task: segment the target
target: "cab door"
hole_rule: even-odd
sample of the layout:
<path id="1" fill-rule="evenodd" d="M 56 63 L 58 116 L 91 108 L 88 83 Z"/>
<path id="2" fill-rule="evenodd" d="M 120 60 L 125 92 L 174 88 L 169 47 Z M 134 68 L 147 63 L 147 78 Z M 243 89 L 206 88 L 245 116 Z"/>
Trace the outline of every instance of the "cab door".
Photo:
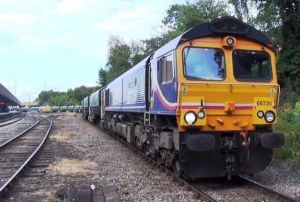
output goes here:
<path id="1" fill-rule="evenodd" d="M 176 75 L 174 57 L 173 51 L 163 55 L 162 57 L 158 58 L 157 69 L 157 79 L 158 85 L 160 92 L 157 92 L 158 102 L 159 100 L 159 105 L 157 105 L 157 110 L 165 114 L 174 114 L 175 112 L 174 104 L 178 103 L 177 102 L 177 90 Z"/>

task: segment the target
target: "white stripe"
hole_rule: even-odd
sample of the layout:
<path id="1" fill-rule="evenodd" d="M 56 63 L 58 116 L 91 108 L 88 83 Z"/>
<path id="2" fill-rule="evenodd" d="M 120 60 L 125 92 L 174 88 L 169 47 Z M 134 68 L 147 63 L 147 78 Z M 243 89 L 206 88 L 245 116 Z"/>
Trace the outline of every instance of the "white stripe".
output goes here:
<path id="1" fill-rule="evenodd" d="M 236 104 L 236 106 L 243 106 L 250 107 L 254 106 L 254 104 L 250 103 L 247 103 L 243 104 Z"/>

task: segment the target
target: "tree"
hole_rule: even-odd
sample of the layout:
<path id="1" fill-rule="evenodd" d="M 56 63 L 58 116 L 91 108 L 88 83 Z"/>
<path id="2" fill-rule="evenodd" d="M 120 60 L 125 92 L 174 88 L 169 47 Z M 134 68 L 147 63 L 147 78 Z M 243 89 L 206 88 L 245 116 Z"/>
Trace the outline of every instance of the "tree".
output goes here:
<path id="1" fill-rule="evenodd" d="M 182 5 L 176 4 L 171 6 L 167 11 L 167 16 L 163 19 L 163 24 L 171 29 L 171 34 L 174 35 L 173 31 L 178 35 L 196 25 L 208 22 L 216 18 L 223 16 L 228 15 L 226 4 L 221 1 L 207 0 L 199 0 L 192 4 L 186 3 L 188 4 Z"/>
<path id="2" fill-rule="evenodd" d="M 70 89 L 69 88 L 67 92 L 60 92 L 51 90 L 47 91 L 43 91 L 39 94 L 38 99 L 40 102 L 40 104 L 45 104 L 45 103 L 49 104 L 53 106 L 74 105 L 76 105 L 80 104 L 81 100 L 92 93 L 99 89 L 99 86 L 92 87 L 80 86 L 81 87 L 77 87 L 74 89 Z"/>
<path id="3" fill-rule="evenodd" d="M 146 57 L 143 47 L 144 46 L 143 42 L 132 42 L 128 44 L 124 42 L 117 36 L 112 36 L 109 41 L 109 50 L 108 57 L 105 69 L 101 68 L 98 72 L 98 82 L 101 86 L 105 86 L 106 84 L 114 79 L 132 67 Z"/>
<path id="4" fill-rule="evenodd" d="M 107 77 L 106 76 L 108 83 L 131 67 L 131 64 L 129 60 L 131 54 L 129 45 L 128 45 L 120 39 L 120 38 L 116 36 L 112 36 L 109 41 L 109 49 L 108 58 L 106 66 L 107 70 L 108 68 Z"/>
<path id="5" fill-rule="evenodd" d="M 235 16 L 239 19 L 250 24 L 253 24 L 253 18 L 250 14 L 250 10 L 254 8 L 253 3 L 252 1 L 248 0 L 229 0 L 228 2 L 231 4 L 233 4 L 235 11 Z"/>
<path id="6" fill-rule="evenodd" d="M 300 27 L 300 19 L 299 0 L 291 0 L 287 1 L 283 0 L 276 0 L 277 5 L 279 9 L 279 15 L 281 16 L 282 24 L 281 35 L 282 33 L 282 50 L 279 55 L 279 59 L 278 63 L 279 68 L 279 72 L 284 79 L 283 85 L 290 90 L 300 93 L 300 77 L 299 79 L 300 71 Z"/>
<path id="7" fill-rule="evenodd" d="M 131 41 L 130 48 L 130 56 L 129 61 L 132 66 L 136 65 L 138 63 L 146 57 L 145 53 L 143 48 L 144 46 L 143 42 L 139 41 L 133 41 L 132 43 Z"/>
<path id="8" fill-rule="evenodd" d="M 101 67 L 98 73 L 99 79 L 98 83 L 100 84 L 100 87 L 102 87 L 106 85 L 107 83 L 107 71 L 102 68 Z"/>

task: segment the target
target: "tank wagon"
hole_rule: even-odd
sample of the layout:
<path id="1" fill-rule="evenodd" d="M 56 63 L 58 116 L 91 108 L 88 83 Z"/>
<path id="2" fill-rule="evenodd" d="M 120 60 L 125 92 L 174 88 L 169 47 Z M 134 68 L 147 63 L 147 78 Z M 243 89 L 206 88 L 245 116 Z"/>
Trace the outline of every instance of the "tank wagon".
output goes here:
<path id="1" fill-rule="evenodd" d="M 60 112 L 66 112 L 67 111 L 67 107 L 65 106 L 60 106 L 59 109 Z"/>
<path id="2" fill-rule="evenodd" d="M 89 112 L 88 119 L 90 122 L 94 122 L 98 120 L 100 120 L 101 108 L 101 90 L 103 89 L 100 89 L 90 95 L 89 98 Z"/>
<path id="3" fill-rule="evenodd" d="M 57 106 L 52 106 L 52 113 L 57 113 L 59 109 L 59 107 Z"/>
<path id="4" fill-rule="evenodd" d="M 89 96 L 88 96 L 84 98 L 81 102 L 82 115 L 84 118 L 84 119 L 88 120 L 89 114 Z"/>
<path id="5" fill-rule="evenodd" d="M 74 111 L 77 113 L 81 113 L 81 106 L 77 105 L 74 107 Z"/>
<path id="6" fill-rule="evenodd" d="M 74 106 L 72 105 L 70 106 L 68 106 L 67 109 L 68 112 L 73 112 L 74 110 Z"/>
<path id="7" fill-rule="evenodd" d="M 169 168 L 173 169 L 176 174 L 194 179 L 201 178 L 230 176 L 242 174 L 254 174 L 265 169 L 272 159 L 273 149 L 281 147 L 284 143 L 284 138 L 282 134 L 273 132 L 272 127 L 276 120 L 280 87 L 277 83 L 275 52 L 270 40 L 260 31 L 232 17 L 223 17 L 192 28 L 163 46 L 139 63 L 91 96 L 95 96 L 99 101 L 89 109 L 98 108 L 89 111 L 97 111 L 100 115 L 90 117 L 96 118 L 102 128 L 125 139 L 130 143 Z M 87 96 L 83 101 L 83 117 L 88 118 L 87 111 L 89 105 Z"/>

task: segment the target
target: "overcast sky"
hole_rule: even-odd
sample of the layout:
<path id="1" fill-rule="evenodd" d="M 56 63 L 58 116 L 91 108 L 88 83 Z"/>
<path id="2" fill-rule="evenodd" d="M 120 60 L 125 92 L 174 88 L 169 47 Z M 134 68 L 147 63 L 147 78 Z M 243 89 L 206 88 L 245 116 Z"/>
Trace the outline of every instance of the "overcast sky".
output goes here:
<path id="1" fill-rule="evenodd" d="M 22 101 L 34 100 L 41 90 L 55 90 L 62 91 L 82 85 L 92 86 L 96 84 L 99 68 L 105 66 L 107 55 L 108 45 L 108 38 L 112 35 L 118 35 L 127 42 L 148 38 L 157 35 L 157 32 L 161 31 L 160 24 L 170 5 L 179 2 L 186 2 L 182 0 L 0 0 L 0 82 L 5 86 Z"/>

